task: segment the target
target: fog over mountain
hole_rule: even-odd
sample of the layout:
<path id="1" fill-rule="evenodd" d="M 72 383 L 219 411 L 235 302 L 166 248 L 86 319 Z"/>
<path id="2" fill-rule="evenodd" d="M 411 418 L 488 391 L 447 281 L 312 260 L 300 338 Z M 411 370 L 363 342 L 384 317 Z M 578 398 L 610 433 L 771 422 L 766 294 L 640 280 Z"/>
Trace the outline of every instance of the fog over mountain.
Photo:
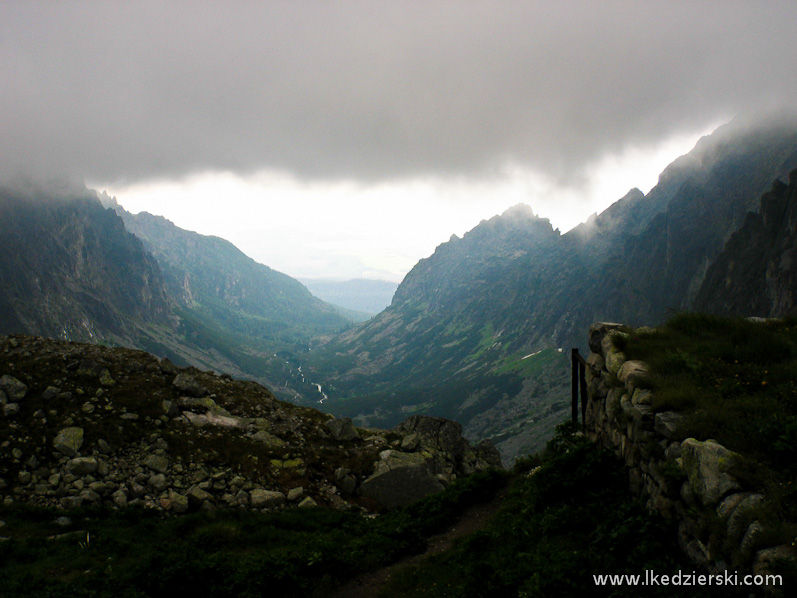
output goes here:
<path id="1" fill-rule="evenodd" d="M 678 132 L 700 128 L 746 109 L 795 99 L 797 57 L 791 47 L 794 4 L 786 2 L 584 2 L 407 2 L 287 3 L 149 2 L 132 4 L 116 1 L 63 3 L 7 2 L 0 6 L 0 76 L 6 83 L 0 101 L 0 124 L 5 138 L 0 156 L 3 172 L 20 168 L 62 171 L 104 181 L 172 178 L 210 169 L 245 173 L 265 169 L 290 172 L 298 178 L 380 180 L 419 176 L 490 176 L 512 163 L 571 181 L 602 156 L 628 147 L 649 145 Z"/>

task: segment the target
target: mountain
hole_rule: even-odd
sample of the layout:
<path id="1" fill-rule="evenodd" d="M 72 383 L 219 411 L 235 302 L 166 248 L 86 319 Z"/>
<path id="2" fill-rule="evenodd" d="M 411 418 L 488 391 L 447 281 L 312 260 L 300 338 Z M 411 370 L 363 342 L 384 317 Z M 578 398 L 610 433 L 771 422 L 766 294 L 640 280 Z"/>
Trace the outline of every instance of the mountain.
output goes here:
<path id="1" fill-rule="evenodd" d="M 695 309 L 716 314 L 767 317 L 797 316 L 797 262 L 795 252 L 797 245 L 797 170 L 790 172 L 788 185 L 776 179 L 770 190 L 761 197 L 759 212 L 748 212 L 743 226 L 730 237 L 722 252 L 709 268 L 695 300 Z"/>
<path id="2" fill-rule="evenodd" d="M 234 332 L 255 338 L 273 339 L 284 337 L 292 339 L 298 336 L 337 332 L 352 323 L 331 306 L 315 297 L 299 281 L 254 261 L 226 240 L 181 229 L 165 218 L 144 212 L 136 215 L 127 212 L 114 200 L 105 196 L 104 200 L 123 220 L 127 229 L 143 241 L 145 249 L 152 253 L 162 270 L 169 295 L 182 307 L 193 312 L 199 318 L 211 320 Z"/>
<path id="3" fill-rule="evenodd" d="M 564 235 L 520 205 L 439 246 L 431 257 L 420 261 L 398 288 L 390 307 L 368 322 L 337 337 L 310 357 L 313 375 L 326 380 L 327 410 L 387 426 L 408 413 L 431 413 L 461 421 L 471 438 L 493 438 L 506 459 L 538 447 L 549 418 L 564 418 L 568 410 L 569 378 L 567 354 L 556 350 L 582 344 L 585 330 L 595 321 L 622 321 L 633 325 L 656 324 L 672 309 L 690 309 L 708 267 L 772 181 L 797 167 L 797 120 L 779 119 L 757 124 L 737 121 L 700 140 L 692 152 L 670 164 L 647 196 L 635 189 L 599 215 Z"/>
<path id="4" fill-rule="evenodd" d="M 382 311 L 390 305 L 398 284 L 382 280 L 356 279 L 341 281 L 337 280 L 300 278 L 299 280 L 317 297 L 328 303 L 363 314 L 361 322 Z"/>
<path id="5" fill-rule="evenodd" d="M 128 214 L 106 196 L 101 197 L 111 209 L 104 208 L 96 193 L 80 185 L 63 183 L 47 184 L 20 181 L 0 189 L 0 333 L 27 333 L 74 341 L 85 341 L 136 348 L 167 356 L 179 365 L 191 365 L 265 382 L 284 397 L 317 391 L 292 362 L 293 353 L 306 351 L 311 337 L 338 332 L 352 323 L 335 308 L 312 296 L 300 282 L 251 260 L 226 241 L 181 230 L 161 217 Z"/>
<path id="6" fill-rule="evenodd" d="M 28 331 L 64 339 L 114 343 L 145 342 L 155 328 L 171 329 L 174 325 L 170 303 L 157 262 L 145 250 L 140 240 L 126 230 L 122 221 L 113 212 L 104 209 L 93 194 L 84 188 L 48 188 L 29 183 L 0 189 L 0 331 L 4 333 Z"/>

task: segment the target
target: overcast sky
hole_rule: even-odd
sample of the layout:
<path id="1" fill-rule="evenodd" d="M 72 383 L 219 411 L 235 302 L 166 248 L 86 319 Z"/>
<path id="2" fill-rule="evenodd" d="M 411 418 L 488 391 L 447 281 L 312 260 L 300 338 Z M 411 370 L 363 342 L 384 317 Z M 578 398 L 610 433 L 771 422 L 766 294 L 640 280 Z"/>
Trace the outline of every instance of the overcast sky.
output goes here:
<path id="1" fill-rule="evenodd" d="M 793 44 L 797 7 L 793 1 L 477 2 L 416 1 L 311 2 L 112 2 L 41 2 L 9 0 L 0 5 L 0 179 L 22 172 L 47 176 L 68 174 L 115 195 L 128 210 L 164 214 L 181 227 L 226 237 L 257 260 L 296 276 L 381 276 L 396 279 L 440 243 L 522 200 L 564 231 L 615 201 L 634 185 L 647 192 L 662 168 L 713 128 L 741 112 L 797 103 L 797 52 Z"/>

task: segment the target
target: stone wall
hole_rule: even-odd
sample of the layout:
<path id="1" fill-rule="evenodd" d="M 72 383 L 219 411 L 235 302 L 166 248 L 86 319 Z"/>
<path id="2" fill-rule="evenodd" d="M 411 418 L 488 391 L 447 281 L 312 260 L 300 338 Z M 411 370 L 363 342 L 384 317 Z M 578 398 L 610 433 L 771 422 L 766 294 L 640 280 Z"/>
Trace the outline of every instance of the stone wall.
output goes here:
<path id="1" fill-rule="evenodd" d="M 612 323 L 597 323 L 590 328 L 586 374 L 588 395 L 585 431 L 588 437 L 602 446 L 614 449 L 627 465 L 631 490 L 647 498 L 648 507 L 678 521 L 679 543 L 686 554 L 697 564 L 714 573 L 726 571 L 749 571 L 757 574 L 776 569 L 786 561 L 793 568 L 797 562 L 797 554 L 793 544 L 772 545 L 772 535 L 758 518 L 766 499 L 761 489 L 746 487 L 732 474 L 741 457 L 713 440 L 699 441 L 693 438 L 678 440 L 677 427 L 682 415 L 671 411 L 656 412 L 653 393 L 646 387 L 647 367 L 643 362 L 628 359 L 614 344 L 619 335 L 627 334 L 627 327 Z"/>

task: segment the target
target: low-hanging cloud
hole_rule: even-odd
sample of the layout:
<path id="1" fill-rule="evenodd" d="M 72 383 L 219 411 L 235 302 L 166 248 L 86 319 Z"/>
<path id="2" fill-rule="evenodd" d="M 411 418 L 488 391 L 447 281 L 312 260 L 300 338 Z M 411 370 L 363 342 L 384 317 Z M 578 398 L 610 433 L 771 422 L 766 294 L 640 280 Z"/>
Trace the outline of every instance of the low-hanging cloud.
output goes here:
<path id="1" fill-rule="evenodd" d="M 228 170 L 242 174 L 262 170 L 282 170 L 302 179 L 348 179 L 370 181 L 426 176 L 476 176 L 498 172 L 509 164 L 544 172 L 560 181 L 572 178 L 605 155 L 648 144 L 762 106 L 797 103 L 797 54 L 793 48 L 793 25 L 797 11 L 793 3 L 724 1 L 708 2 L 262 2 L 7 2 L 0 4 L 0 175 L 20 171 L 65 173 L 107 182 L 177 177 L 204 170 Z"/>

